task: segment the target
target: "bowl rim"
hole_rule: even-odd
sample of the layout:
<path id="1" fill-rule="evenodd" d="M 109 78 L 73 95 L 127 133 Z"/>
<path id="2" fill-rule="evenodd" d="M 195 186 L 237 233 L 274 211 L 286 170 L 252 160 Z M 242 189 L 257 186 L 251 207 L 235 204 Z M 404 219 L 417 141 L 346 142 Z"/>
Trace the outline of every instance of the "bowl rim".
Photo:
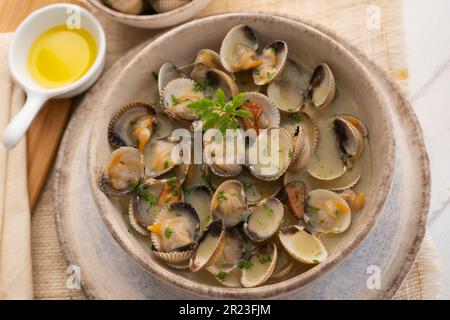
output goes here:
<path id="1" fill-rule="evenodd" d="M 134 63 L 141 58 L 142 53 L 157 46 L 167 38 L 193 26 L 207 24 L 218 19 L 234 18 L 265 19 L 274 19 L 281 22 L 293 25 L 316 35 L 324 41 L 329 42 L 352 62 L 369 81 L 369 85 L 379 106 L 380 117 L 385 121 L 386 128 L 385 135 L 387 141 L 383 155 L 384 167 L 380 173 L 381 179 L 380 188 L 374 198 L 372 210 L 365 213 L 368 218 L 367 222 L 360 228 L 353 238 L 352 242 L 345 244 L 340 252 L 336 252 L 323 262 L 307 271 L 287 280 L 254 288 L 232 288 L 215 286 L 197 283 L 173 272 L 153 261 L 147 253 L 143 254 L 141 250 L 134 248 L 129 240 L 123 238 L 114 228 L 114 218 L 110 213 L 111 202 L 98 188 L 97 181 L 98 165 L 96 165 L 96 151 L 95 134 L 91 134 L 88 150 L 88 160 L 89 184 L 100 214 L 106 226 L 121 247 L 141 265 L 154 276 L 168 284 L 191 294 L 216 298 L 229 298 L 250 299 L 271 298 L 297 290 L 312 282 L 331 269 L 356 249 L 367 236 L 377 220 L 384 207 L 392 185 L 395 166 L 395 141 L 392 122 L 387 105 L 373 77 L 355 56 L 338 42 L 322 32 L 300 21 L 286 17 L 265 13 L 229 13 L 216 15 L 192 21 L 177 27 L 163 34 L 147 45 L 126 65 L 116 80 L 124 76 Z M 96 123 L 101 121 L 101 117 L 96 117 L 93 128 L 97 127 Z"/>
<path id="2" fill-rule="evenodd" d="M 125 20 L 132 21 L 151 21 L 161 19 L 179 14 L 180 13 L 187 11 L 198 3 L 202 1 L 206 1 L 208 2 L 212 0 L 192 0 L 185 4 L 175 9 L 166 12 L 153 14 L 143 15 L 136 15 L 123 13 L 115 10 L 106 6 L 101 0 L 95 1 L 97 0 L 86 0 L 97 9 L 105 13 L 111 17 L 118 18 Z"/>

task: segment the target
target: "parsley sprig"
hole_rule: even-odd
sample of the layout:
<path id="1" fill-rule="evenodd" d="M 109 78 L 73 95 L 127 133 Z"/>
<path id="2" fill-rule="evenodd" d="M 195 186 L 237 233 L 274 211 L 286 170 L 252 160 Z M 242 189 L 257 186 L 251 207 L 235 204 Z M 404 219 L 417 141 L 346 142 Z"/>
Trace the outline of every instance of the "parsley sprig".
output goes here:
<path id="1" fill-rule="evenodd" d="M 215 99 L 205 98 L 198 100 L 189 104 L 188 107 L 198 117 L 203 121 L 203 130 L 207 130 L 211 128 L 218 128 L 224 135 L 227 129 L 238 129 L 238 118 L 251 117 L 251 112 L 239 108 L 244 104 L 245 98 L 243 93 L 236 95 L 231 101 L 227 101 L 223 90 L 219 88 L 215 94 L 216 98 Z"/>

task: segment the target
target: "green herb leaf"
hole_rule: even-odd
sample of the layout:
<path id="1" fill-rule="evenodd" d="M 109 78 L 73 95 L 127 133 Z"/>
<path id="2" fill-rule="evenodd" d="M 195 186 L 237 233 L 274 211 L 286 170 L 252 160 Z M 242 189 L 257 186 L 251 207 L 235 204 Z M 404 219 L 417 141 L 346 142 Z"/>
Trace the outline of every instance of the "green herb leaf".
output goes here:
<path id="1" fill-rule="evenodd" d="M 152 205 L 156 205 L 157 203 L 157 197 L 153 194 L 148 192 L 148 190 L 144 188 L 140 188 L 138 192 L 138 196 L 144 200 Z"/>
<path id="2" fill-rule="evenodd" d="M 139 181 L 131 181 L 129 186 L 129 190 L 132 192 L 135 192 L 139 186 Z"/>
<path id="3" fill-rule="evenodd" d="M 228 274 L 227 272 L 221 271 L 219 272 L 217 277 L 222 281 L 224 281 Z"/>
<path id="4" fill-rule="evenodd" d="M 312 205 L 308 204 L 307 203 L 307 207 L 309 210 L 317 212 L 321 210 L 321 209 Z"/>
<path id="5" fill-rule="evenodd" d="M 265 264 L 272 261 L 272 258 L 269 256 L 259 256 L 258 259 L 259 263 L 264 264 Z"/>
<path id="6" fill-rule="evenodd" d="M 263 208 L 264 208 L 266 212 L 269 216 L 273 216 L 274 212 L 272 208 L 270 208 L 267 204 L 263 204 Z"/>
<path id="7" fill-rule="evenodd" d="M 177 104 L 181 103 L 180 99 L 176 97 L 176 96 L 172 94 L 171 97 L 172 102 L 174 105 L 178 105 Z"/>
<path id="8" fill-rule="evenodd" d="M 168 228 L 166 228 L 164 233 L 166 238 L 169 239 L 172 237 L 173 233 L 172 229 Z"/>
<path id="9" fill-rule="evenodd" d="M 238 268 L 243 269 L 249 270 L 253 267 L 253 263 L 250 261 L 246 260 L 242 260 L 237 263 Z"/>
<path id="10" fill-rule="evenodd" d="M 220 191 L 218 194 L 218 200 L 221 202 L 228 200 L 229 199 L 225 196 L 225 192 L 224 191 Z"/>
<path id="11" fill-rule="evenodd" d="M 314 264 L 318 264 L 321 262 L 318 260 L 314 259 L 313 262 Z"/>

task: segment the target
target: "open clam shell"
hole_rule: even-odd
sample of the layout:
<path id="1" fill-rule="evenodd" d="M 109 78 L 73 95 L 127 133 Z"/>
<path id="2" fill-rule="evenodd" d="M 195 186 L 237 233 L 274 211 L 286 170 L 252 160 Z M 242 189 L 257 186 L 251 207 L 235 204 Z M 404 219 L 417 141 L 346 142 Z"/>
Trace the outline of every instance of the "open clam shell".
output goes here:
<path id="1" fill-rule="evenodd" d="M 318 237 L 308 232 L 302 227 L 298 225 L 293 225 L 281 229 L 279 233 L 279 238 L 281 243 L 287 252 L 296 260 L 306 264 L 318 264 L 325 260 L 328 256 L 327 250 Z"/>
<path id="2" fill-rule="evenodd" d="M 279 127 L 280 123 L 280 114 L 276 106 L 273 101 L 266 96 L 260 93 L 256 92 L 246 92 L 245 95 L 245 101 L 241 108 L 250 112 L 252 117 L 244 118 L 242 119 L 243 127 L 246 129 L 254 129 L 258 135 L 260 129 L 265 129 Z"/>
<path id="3" fill-rule="evenodd" d="M 287 204 L 290 212 L 294 217 L 298 219 L 302 219 L 305 212 L 306 196 L 307 198 L 306 189 L 306 184 L 302 181 L 292 181 L 285 185 L 284 189 L 286 194 Z"/>
<path id="4" fill-rule="evenodd" d="M 204 98 L 204 92 L 198 89 L 195 81 L 190 79 L 183 78 L 179 78 L 169 82 L 164 88 L 161 94 L 161 108 L 171 117 L 178 120 L 186 120 L 190 121 L 198 119 L 197 118 L 194 113 L 188 107 L 189 104 L 200 99 Z"/>
<path id="5" fill-rule="evenodd" d="M 215 220 L 210 224 L 208 228 L 203 234 L 199 240 L 198 243 L 190 260 L 190 267 L 191 271 L 196 272 L 208 267 L 216 262 L 220 257 L 225 246 L 225 223 L 221 220 Z"/>
<path id="6" fill-rule="evenodd" d="M 310 192 L 306 205 L 306 211 L 303 217 L 304 220 L 314 231 L 324 233 L 341 233 L 347 230 L 351 223 L 351 209 L 345 200 L 340 196 L 332 191 L 319 189 Z"/>
<path id="7" fill-rule="evenodd" d="M 302 127 L 298 127 L 298 133 L 293 137 L 294 149 L 292 158 L 291 163 L 289 169 L 292 170 L 302 170 L 307 164 L 310 158 L 311 154 L 311 150 L 309 138 Z"/>
<path id="8" fill-rule="evenodd" d="M 226 73 L 218 69 L 211 69 L 206 72 L 205 76 L 205 80 L 209 88 L 213 92 L 206 92 L 207 95 L 214 97 L 216 92 L 219 88 L 224 92 L 226 100 L 228 100 L 239 93 L 239 89 L 235 81 Z"/>
<path id="9" fill-rule="evenodd" d="M 260 56 L 261 64 L 253 69 L 253 79 L 256 84 L 261 86 L 269 83 L 273 81 L 279 77 L 282 73 L 286 65 L 288 53 L 288 44 L 284 41 L 278 40 L 268 45 L 268 46 L 263 49 Z"/>
<path id="10" fill-rule="evenodd" d="M 263 180 L 270 181 L 276 180 L 282 176 L 286 171 L 290 164 L 293 152 L 293 142 L 292 137 L 284 128 L 271 128 L 259 134 L 255 142 L 249 149 L 250 158 L 248 167 L 251 173 L 258 178 Z"/>
<path id="11" fill-rule="evenodd" d="M 359 130 L 352 124 L 348 121 L 341 117 L 337 117 L 333 122 L 335 131 L 338 141 L 341 150 L 343 154 L 344 161 L 356 159 L 360 157 L 364 149 L 364 138 Z"/>
<path id="12" fill-rule="evenodd" d="M 284 208 L 282 203 L 276 198 L 270 198 L 264 200 L 260 203 L 250 209 L 250 214 L 243 227 L 244 231 L 250 239 L 256 242 L 261 242 L 269 238 L 278 231 L 284 216 Z"/>
<path id="13" fill-rule="evenodd" d="M 243 184 L 245 193 L 247 198 L 248 205 L 252 205 L 256 204 L 266 198 L 270 198 L 276 196 L 282 188 L 282 183 L 281 179 L 276 180 L 272 181 L 266 181 L 265 183 L 261 183 L 260 179 L 257 178 L 250 173 L 247 168 L 244 168 L 240 174 L 235 178 Z M 227 179 L 211 174 L 211 182 L 213 187 L 216 188 Z"/>
<path id="14" fill-rule="evenodd" d="M 284 71 L 277 79 L 271 82 L 267 88 L 267 96 L 274 101 L 280 111 L 288 113 L 294 113 L 302 109 L 305 104 L 306 89 L 308 88 L 309 76 L 306 80 L 306 73 L 300 70 L 297 64 L 291 60 L 287 59 L 286 65 Z"/>
<path id="15" fill-rule="evenodd" d="M 143 153 L 144 160 L 146 171 L 146 175 L 153 178 L 160 176 L 165 173 L 171 171 L 177 164 L 176 159 L 172 159 L 172 151 L 176 144 L 176 142 L 172 142 L 167 140 L 152 140 L 147 146 Z"/>
<path id="16" fill-rule="evenodd" d="M 160 259 L 166 262 L 172 266 L 180 265 L 183 263 L 187 262 L 192 257 L 193 251 L 191 250 L 186 251 L 164 252 L 157 251 L 153 250 L 153 254 Z"/>
<path id="17" fill-rule="evenodd" d="M 178 202 L 165 207 L 160 212 L 154 220 L 153 224 L 147 228 L 151 231 L 151 241 L 154 248 L 158 251 L 167 253 L 172 252 L 181 252 L 190 251 L 193 245 L 195 244 L 199 229 L 199 219 L 195 210 L 188 203 Z"/>
<path id="18" fill-rule="evenodd" d="M 251 28 L 245 24 L 241 24 L 234 27 L 227 33 L 222 42 L 220 50 L 220 56 L 222 64 L 226 70 L 232 73 L 252 69 L 262 63 L 257 56 L 258 42 L 255 34 Z"/>
<path id="19" fill-rule="evenodd" d="M 158 87 L 160 96 L 161 96 L 164 88 L 165 88 L 167 84 L 173 80 L 180 78 L 187 78 L 187 75 L 179 68 L 176 65 L 172 63 L 165 63 L 160 67 L 158 75 Z"/>
<path id="20" fill-rule="evenodd" d="M 244 268 L 242 271 L 241 282 L 242 286 L 247 288 L 260 286 L 268 280 L 272 275 L 275 269 L 277 261 L 277 246 L 273 243 L 268 243 L 262 245 L 258 247 L 255 253 L 249 260 L 249 268 Z"/>
<path id="21" fill-rule="evenodd" d="M 106 195 L 115 197 L 122 196 L 132 193 L 140 184 L 144 178 L 145 172 L 144 162 L 142 154 L 140 153 L 138 149 L 130 147 L 122 147 L 113 151 L 104 164 L 100 171 L 98 179 L 100 188 Z"/>
<path id="22" fill-rule="evenodd" d="M 280 126 L 289 132 L 293 137 L 299 133 L 299 128 L 302 128 L 308 138 L 310 147 L 311 154 L 315 150 L 320 140 L 320 130 L 316 122 L 313 117 L 308 114 L 304 112 L 297 112 L 299 113 L 285 114 L 287 113 L 281 115 L 281 121 Z"/>
<path id="23" fill-rule="evenodd" d="M 235 81 L 239 88 L 240 93 L 241 92 L 259 92 L 263 91 L 264 87 L 265 86 L 259 86 L 254 83 L 252 70 L 249 70 L 240 72 L 234 74 Z"/>
<path id="24" fill-rule="evenodd" d="M 212 221 L 211 205 L 212 199 L 212 193 L 210 189 L 204 186 L 198 186 L 193 188 L 186 191 L 185 194 L 185 202 L 190 204 L 195 210 L 199 218 L 200 222 L 200 232 L 202 233 L 208 226 Z"/>
<path id="25" fill-rule="evenodd" d="M 287 278 L 292 272 L 294 269 L 296 264 L 294 259 L 286 251 L 279 241 L 277 241 L 277 254 L 278 252 L 277 263 L 275 269 L 270 279 L 279 281 L 279 280 Z"/>
<path id="26" fill-rule="evenodd" d="M 190 78 L 201 83 L 205 81 L 207 71 L 212 69 L 216 69 L 224 71 L 224 69 L 220 60 L 220 56 L 215 51 L 208 49 L 201 49 L 197 54 L 195 59 L 193 68 L 190 74 Z"/>
<path id="27" fill-rule="evenodd" d="M 323 63 L 316 67 L 311 78 L 310 83 L 308 87 L 308 98 L 312 106 L 313 106 L 320 110 L 324 109 L 331 104 L 334 98 L 336 89 L 335 80 L 332 72 L 330 67 L 327 64 Z"/>
<path id="28" fill-rule="evenodd" d="M 122 107 L 119 111 L 115 113 L 108 127 L 108 140 L 111 146 L 115 148 L 128 146 L 137 148 L 142 152 L 150 140 L 157 125 L 156 113 L 152 106 L 144 102 L 132 102 Z"/>
<path id="29" fill-rule="evenodd" d="M 211 210 L 215 218 L 218 219 L 223 220 L 226 227 L 232 227 L 246 220 L 248 215 L 248 209 L 246 197 L 242 183 L 236 180 L 225 180 L 216 190 L 213 196 L 211 204 Z"/>
<path id="30" fill-rule="evenodd" d="M 343 119 L 347 121 L 357 128 L 358 130 L 364 138 L 367 138 L 369 134 L 368 128 L 367 127 L 365 123 L 358 117 L 354 115 L 346 114 L 340 114 L 336 117 Z"/>

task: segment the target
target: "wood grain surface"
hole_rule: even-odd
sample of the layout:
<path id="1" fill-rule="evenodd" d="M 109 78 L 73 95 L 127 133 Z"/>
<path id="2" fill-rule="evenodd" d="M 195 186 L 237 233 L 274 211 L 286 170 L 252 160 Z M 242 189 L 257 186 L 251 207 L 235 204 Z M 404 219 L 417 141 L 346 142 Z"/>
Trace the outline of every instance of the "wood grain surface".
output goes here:
<path id="1" fill-rule="evenodd" d="M 48 102 L 35 119 L 27 134 L 27 159 L 28 181 L 28 189 L 30 205 L 32 210 L 39 196 L 41 190 L 44 184 L 49 170 L 52 164 L 60 142 L 63 133 L 71 113 L 71 99 L 55 100 Z M 32 12 L 42 7 L 50 4 L 64 2 L 80 4 L 79 0 L 69 0 L 65 1 L 51 0 L 0 0 L 0 32 L 13 32 L 21 22 Z"/>

